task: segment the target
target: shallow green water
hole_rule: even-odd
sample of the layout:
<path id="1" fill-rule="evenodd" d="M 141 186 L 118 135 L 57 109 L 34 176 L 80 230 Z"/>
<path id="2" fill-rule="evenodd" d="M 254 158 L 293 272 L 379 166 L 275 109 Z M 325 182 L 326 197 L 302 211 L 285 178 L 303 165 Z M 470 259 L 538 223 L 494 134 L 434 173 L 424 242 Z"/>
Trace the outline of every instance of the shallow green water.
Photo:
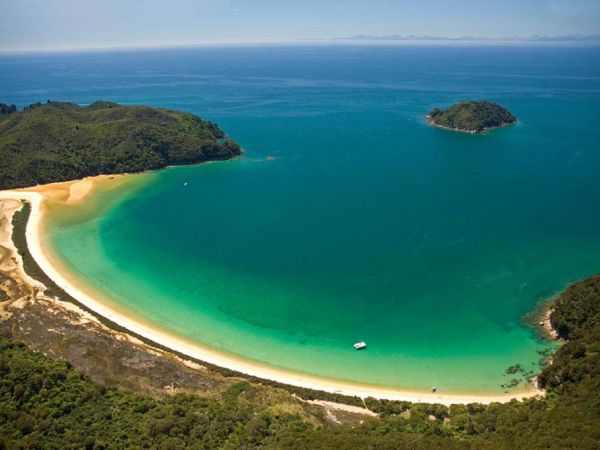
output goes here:
<path id="1" fill-rule="evenodd" d="M 597 116 L 600 93 L 600 73 L 596 49 L 452 48 L 383 48 L 244 49 L 196 50 L 132 54 L 109 69 L 110 54 L 96 57 L 111 101 L 142 102 L 187 109 L 215 120 L 247 149 L 245 157 L 236 161 L 173 169 L 154 174 L 143 189 L 107 193 L 114 203 L 90 220 L 56 217 L 48 235 L 59 256 L 85 279 L 124 307 L 172 332 L 232 354 L 306 373 L 378 385 L 424 390 L 436 384 L 441 392 L 502 392 L 506 367 L 518 363 L 528 370 L 538 370 L 539 351 L 546 347 L 522 321 L 524 315 L 570 282 L 600 270 L 600 196 Z M 521 121 L 515 126 L 476 137 L 429 128 L 421 117 L 433 106 L 449 104 L 462 98 L 485 98 L 505 104 Z M 355 353 L 352 343 L 365 339 L 369 349 Z M 90 69 L 71 76 L 83 84 Z M 109 90 L 110 82 L 130 87 L 118 92 Z M 91 85 L 88 96 L 97 95 L 100 88 Z"/>

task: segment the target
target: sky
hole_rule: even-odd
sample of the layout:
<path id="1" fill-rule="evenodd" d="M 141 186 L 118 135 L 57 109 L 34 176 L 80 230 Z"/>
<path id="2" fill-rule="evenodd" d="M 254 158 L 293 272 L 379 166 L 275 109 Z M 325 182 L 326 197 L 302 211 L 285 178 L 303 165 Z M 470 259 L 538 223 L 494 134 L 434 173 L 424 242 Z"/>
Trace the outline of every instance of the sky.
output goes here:
<path id="1" fill-rule="evenodd" d="M 361 34 L 376 35 L 429 35 L 454 37 L 471 35 L 492 38 L 515 36 L 583 34 L 600 34 L 600 0 L 113 0 L 0 0 L 0 50 L 57 49 L 193 44 L 198 43 L 284 42 L 310 38 L 327 38 Z"/>

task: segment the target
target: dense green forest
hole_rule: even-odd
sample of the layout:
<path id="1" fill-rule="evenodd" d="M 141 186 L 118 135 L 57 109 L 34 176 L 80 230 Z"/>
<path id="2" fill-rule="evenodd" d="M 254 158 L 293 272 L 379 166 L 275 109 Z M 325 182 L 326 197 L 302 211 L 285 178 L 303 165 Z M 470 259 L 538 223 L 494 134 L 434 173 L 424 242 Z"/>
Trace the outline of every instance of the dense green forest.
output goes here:
<path id="1" fill-rule="evenodd" d="M 13 113 L 17 111 L 16 105 L 13 104 L 11 105 L 0 103 L 0 116 L 7 115 Z"/>
<path id="2" fill-rule="evenodd" d="M 456 130 L 474 133 L 478 133 L 491 128 L 515 123 L 517 119 L 505 108 L 495 103 L 484 101 L 462 101 L 443 111 L 435 107 L 428 115 L 428 118 L 432 124 Z"/>
<path id="3" fill-rule="evenodd" d="M 0 104 L 0 189 L 29 186 L 38 184 L 75 179 L 94 175 L 141 171 L 162 168 L 168 165 L 190 164 L 213 160 L 229 159 L 241 153 L 240 146 L 228 139 L 217 125 L 192 114 L 143 106 L 123 106 L 109 102 L 96 102 L 82 108 L 74 103 L 50 102 L 44 104 L 36 103 L 19 112 L 14 105 Z"/>
<path id="4" fill-rule="evenodd" d="M 572 285 L 557 299 L 551 321 L 565 341 L 554 356 L 554 362 L 538 377 L 547 394 L 544 398 L 485 406 L 479 404 L 444 406 L 366 399 L 367 406 L 381 415 L 354 427 L 311 421 L 299 410 L 282 410 L 265 404 L 256 385 L 243 381 L 231 386 L 218 397 L 207 398 L 182 394 L 161 398 L 96 385 L 64 363 L 51 360 L 7 338 L 0 339 L 0 448 L 14 449 L 59 448 L 163 448 L 319 448 L 342 449 L 372 448 L 449 449 L 597 449 L 600 445 L 600 287 L 600 274 Z"/>

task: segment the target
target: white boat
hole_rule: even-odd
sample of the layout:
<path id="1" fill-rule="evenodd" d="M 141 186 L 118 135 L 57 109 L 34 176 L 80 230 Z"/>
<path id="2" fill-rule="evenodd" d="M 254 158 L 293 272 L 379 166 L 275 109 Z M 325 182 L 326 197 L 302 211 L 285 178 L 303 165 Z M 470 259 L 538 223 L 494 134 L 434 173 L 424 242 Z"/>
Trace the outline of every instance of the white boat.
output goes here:
<path id="1" fill-rule="evenodd" d="M 357 350 L 365 349 L 367 345 L 366 344 L 364 341 L 362 341 L 354 344 L 354 348 Z"/>

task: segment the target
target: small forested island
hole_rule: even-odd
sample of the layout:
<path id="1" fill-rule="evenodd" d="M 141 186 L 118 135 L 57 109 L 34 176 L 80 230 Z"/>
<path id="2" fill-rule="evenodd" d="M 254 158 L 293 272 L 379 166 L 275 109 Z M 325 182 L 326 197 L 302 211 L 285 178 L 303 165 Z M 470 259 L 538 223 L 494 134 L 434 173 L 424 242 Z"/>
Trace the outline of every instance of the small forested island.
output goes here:
<path id="1" fill-rule="evenodd" d="M 0 189 L 15 188 L 105 174 L 111 174 L 159 169 L 171 165 L 193 164 L 207 161 L 231 159 L 241 153 L 240 145 L 226 138 L 225 134 L 216 124 L 189 113 L 144 106 L 124 106 L 110 102 L 98 101 L 84 107 L 71 103 L 49 101 L 30 105 L 19 112 L 14 105 L 0 104 Z"/>
<path id="2" fill-rule="evenodd" d="M 480 133 L 493 128 L 514 124 L 517 120 L 515 116 L 507 109 L 495 103 L 484 101 L 462 101 L 453 105 L 449 108 L 443 111 L 438 108 L 434 108 L 427 116 L 428 121 L 432 125 L 456 131 L 471 133 Z"/>

